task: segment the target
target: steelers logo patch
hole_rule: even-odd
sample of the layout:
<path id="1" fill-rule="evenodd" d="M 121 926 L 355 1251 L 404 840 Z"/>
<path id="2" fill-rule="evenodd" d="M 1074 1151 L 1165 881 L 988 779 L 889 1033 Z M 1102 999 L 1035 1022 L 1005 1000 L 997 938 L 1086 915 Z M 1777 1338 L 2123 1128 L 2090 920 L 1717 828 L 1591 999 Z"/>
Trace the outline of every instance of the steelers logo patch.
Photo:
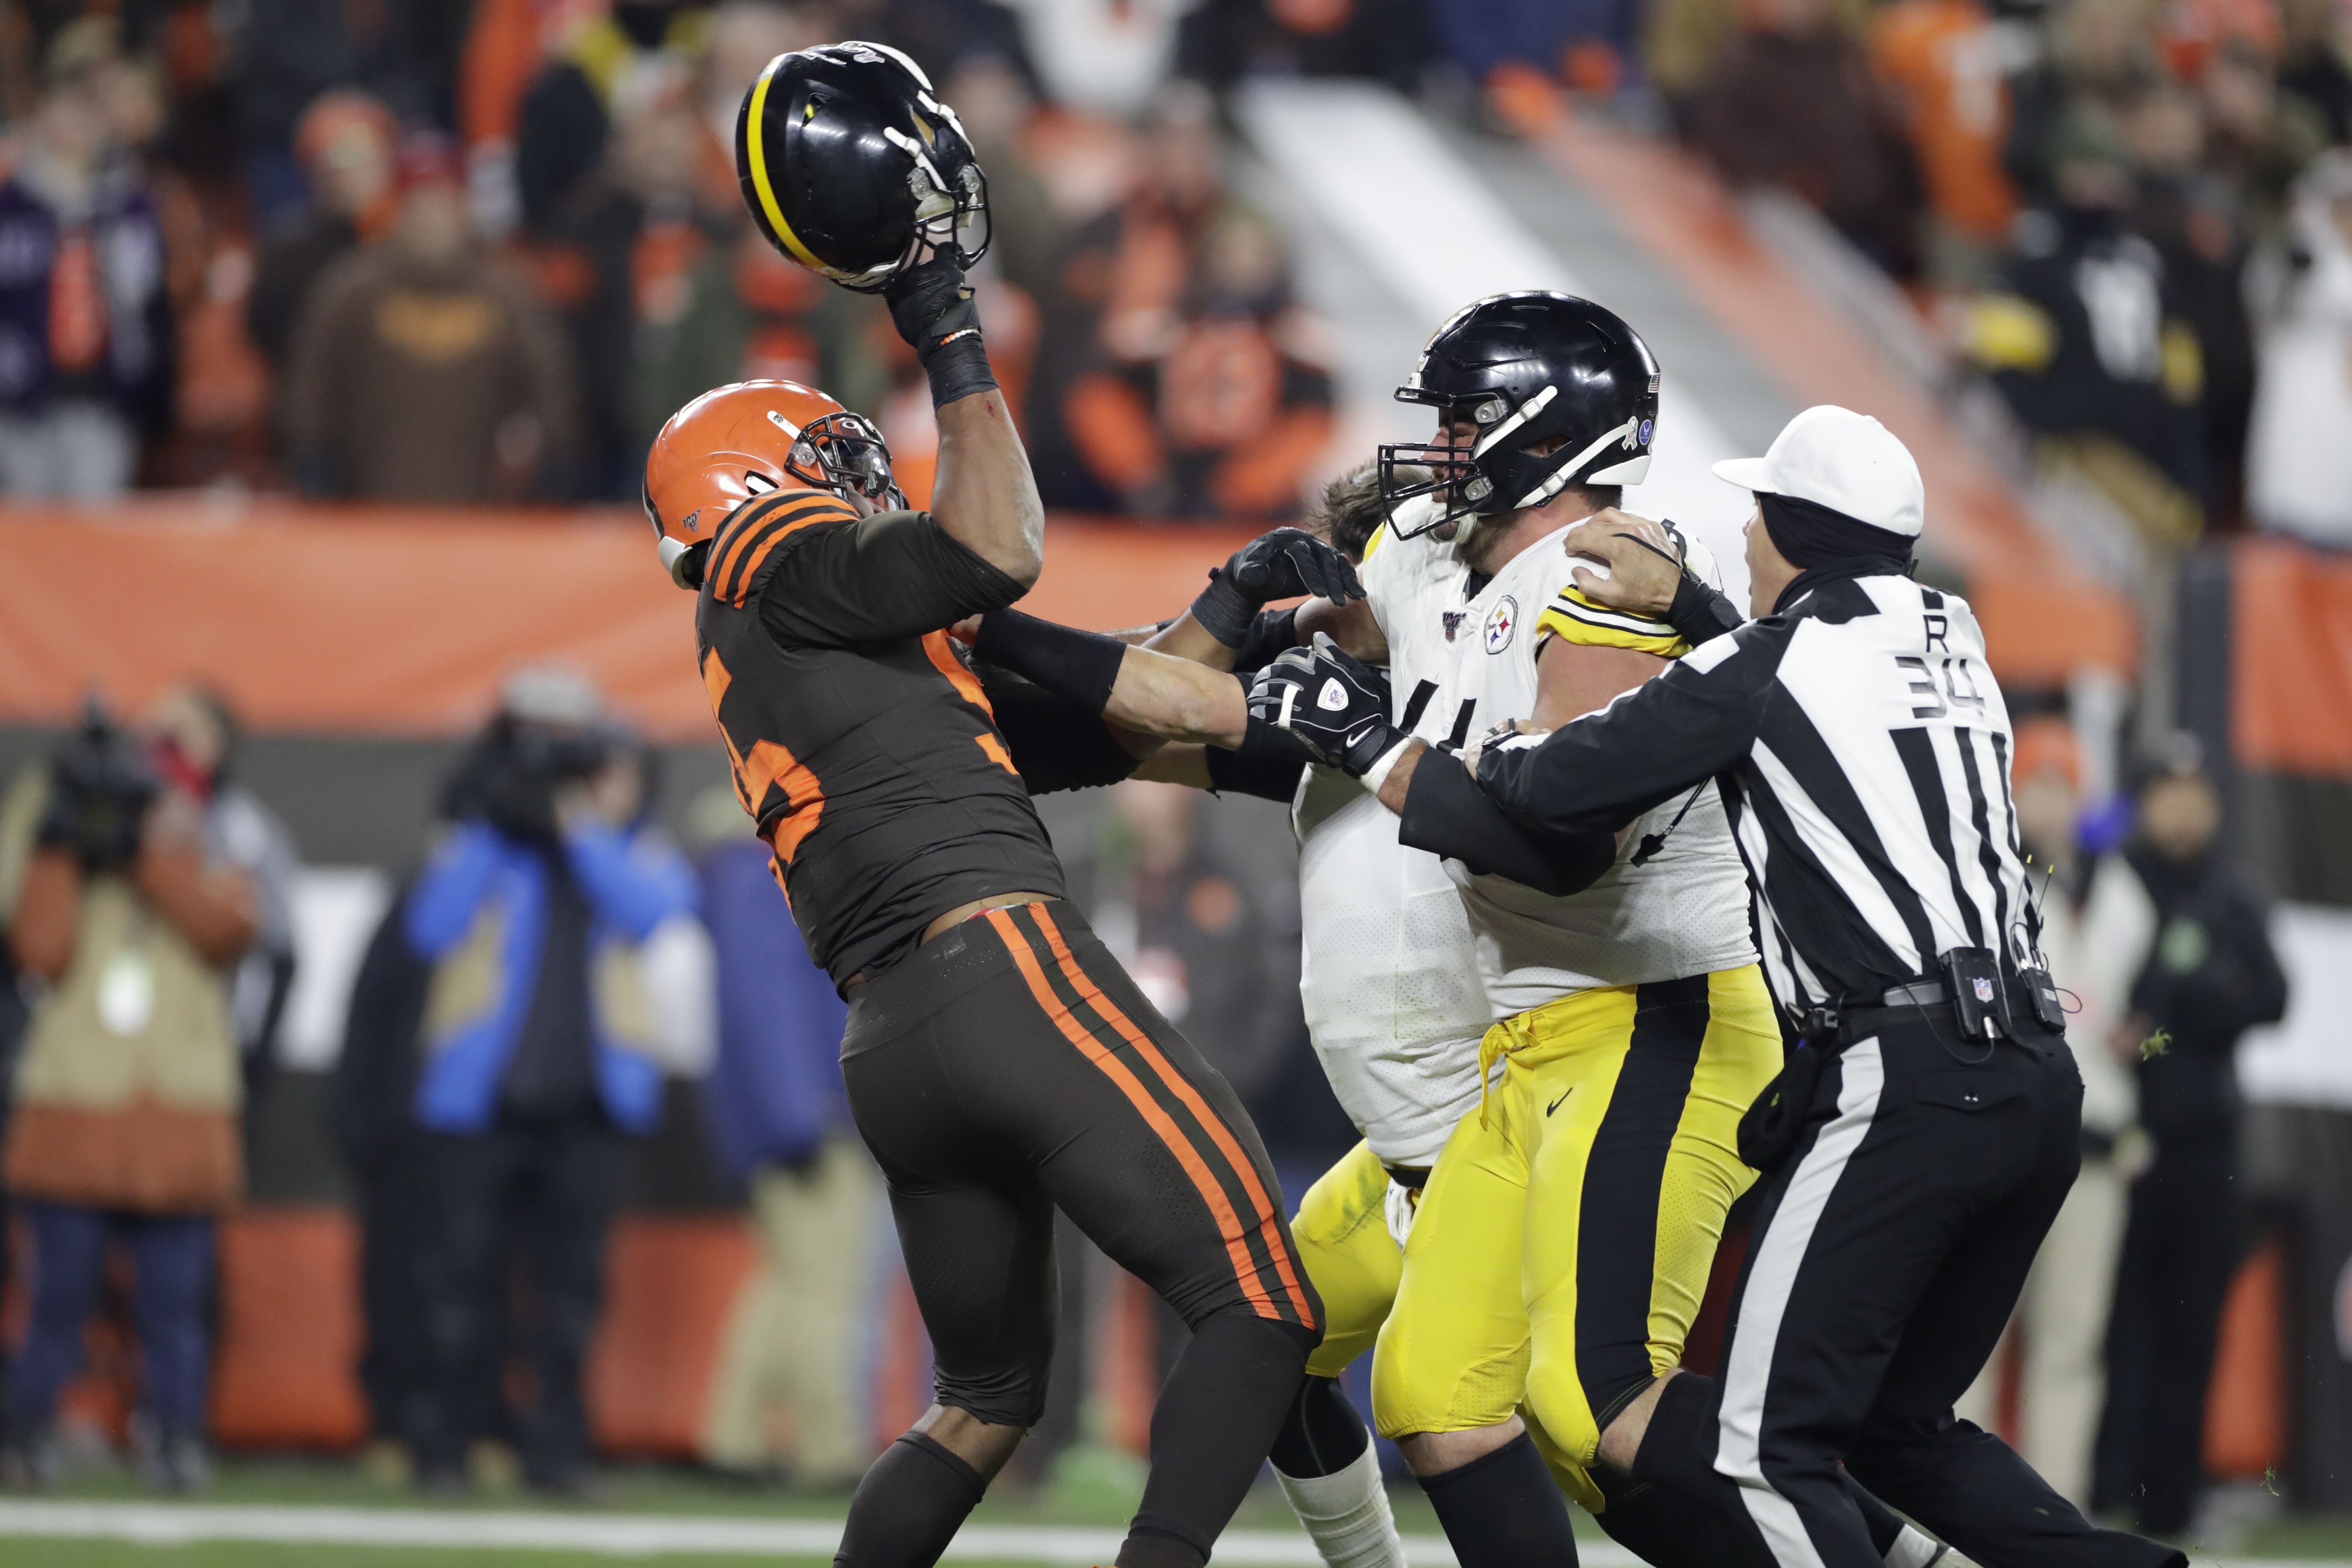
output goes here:
<path id="1" fill-rule="evenodd" d="M 1487 616 L 1484 627 L 1484 640 L 1486 652 L 1490 655 L 1498 655 L 1510 647 L 1517 625 L 1518 606 L 1514 597 L 1506 595 Z"/>

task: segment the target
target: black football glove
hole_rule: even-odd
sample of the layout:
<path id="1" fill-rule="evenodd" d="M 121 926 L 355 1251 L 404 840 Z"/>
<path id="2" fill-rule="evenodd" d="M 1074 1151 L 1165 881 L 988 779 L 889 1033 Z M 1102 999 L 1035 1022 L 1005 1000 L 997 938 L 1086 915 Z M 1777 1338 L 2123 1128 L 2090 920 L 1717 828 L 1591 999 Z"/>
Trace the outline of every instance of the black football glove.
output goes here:
<path id="1" fill-rule="evenodd" d="M 1248 706 L 1253 717 L 1292 733 L 1326 763 L 1361 779 L 1384 754 L 1409 738 L 1389 721 L 1391 693 L 1387 673 L 1349 656 L 1323 633 L 1318 633 L 1312 648 L 1293 648 L 1262 669 L 1251 691 Z"/>
<path id="2" fill-rule="evenodd" d="M 930 382 L 935 407 L 997 387 L 982 343 L 978 309 L 961 266 L 951 252 L 942 251 L 897 275 L 883 293 L 898 334 L 913 348 Z"/>
<path id="3" fill-rule="evenodd" d="M 1352 565 L 1335 548 L 1300 528 L 1286 527 L 1271 531 L 1236 551 L 1223 566 L 1211 570 L 1209 586 L 1195 599 L 1191 611 L 1196 621 L 1223 646 L 1237 649 L 1245 641 L 1259 607 L 1270 601 L 1305 596 L 1321 597 L 1341 604 L 1366 596 Z"/>

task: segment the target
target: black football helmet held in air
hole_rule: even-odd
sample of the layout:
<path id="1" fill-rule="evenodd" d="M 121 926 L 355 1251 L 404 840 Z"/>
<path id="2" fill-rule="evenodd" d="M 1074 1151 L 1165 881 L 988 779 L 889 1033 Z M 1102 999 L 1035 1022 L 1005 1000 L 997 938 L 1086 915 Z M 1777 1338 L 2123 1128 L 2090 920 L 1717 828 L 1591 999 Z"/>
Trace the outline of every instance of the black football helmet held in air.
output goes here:
<path id="1" fill-rule="evenodd" d="M 739 182 L 753 219 L 768 241 L 791 260 L 859 292 L 877 292 L 931 247 L 953 253 L 967 268 L 978 261 L 990 242 L 985 179 L 960 121 L 913 60 L 886 45 L 851 41 L 780 55 L 755 79 L 738 113 L 734 149 Z"/>
<path id="2" fill-rule="evenodd" d="M 1434 496 L 1439 502 L 1416 525 L 1398 531 L 1407 537 L 1465 516 L 1498 514 L 1541 505 L 1570 485 L 1635 486 L 1646 477 L 1658 406 L 1660 367 L 1645 343 L 1619 316 L 1590 300 L 1553 291 L 1523 291 L 1489 296 L 1461 310 L 1432 335 L 1411 378 L 1394 395 L 1399 401 L 1434 406 L 1449 431 L 1437 444 L 1384 444 L 1379 447 L 1379 479 L 1387 507 L 1415 497 Z M 1453 440 L 1450 428 L 1458 421 L 1474 426 L 1477 434 L 1465 443 Z"/>

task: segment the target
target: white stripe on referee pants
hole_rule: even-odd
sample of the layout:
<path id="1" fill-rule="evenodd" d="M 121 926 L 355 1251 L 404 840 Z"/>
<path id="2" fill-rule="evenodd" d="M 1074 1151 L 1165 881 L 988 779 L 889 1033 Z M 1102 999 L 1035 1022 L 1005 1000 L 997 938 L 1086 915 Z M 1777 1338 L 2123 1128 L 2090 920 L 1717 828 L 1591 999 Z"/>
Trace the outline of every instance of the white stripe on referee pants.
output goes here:
<path id="1" fill-rule="evenodd" d="M 1760 1467 L 1760 1427 L 1775 1350 L 1794 1282 L 1827 1202 L 1874 1118 L 1884 1082 L 1884 1060 L 1874 1037 L 1848 1047 L 1840 1058 L 1838 1115 L 1822 1128 L 1801 1163 L 1756 1249 L 1723 1377 L 1716 1470 L 1739 1485 L 1744 1503 L 1782 1568 L 1822 1568 L 1822 1562 L 1794 1507 L 1773 1488 Z"/>

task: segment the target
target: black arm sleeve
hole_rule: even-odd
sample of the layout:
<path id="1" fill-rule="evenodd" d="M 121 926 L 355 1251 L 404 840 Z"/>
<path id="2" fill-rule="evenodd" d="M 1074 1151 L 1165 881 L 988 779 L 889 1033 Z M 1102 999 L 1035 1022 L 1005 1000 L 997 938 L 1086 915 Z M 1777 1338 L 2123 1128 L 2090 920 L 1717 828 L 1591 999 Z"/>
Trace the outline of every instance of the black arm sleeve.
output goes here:
<path id="1" fill-rule="evenodd" d="M 1614 863 L 1617 846 L 1612 833 L 1579 833 L 1538 837 L 1511 820 L 1450 753 L 1433 750 L 1423 755 L 1413 772 L 1400 825 L 1400 840 L 1408 846 L 1462 861 L 1473 873 L 1500 876 L 1551 896 L 1566 896 L 1586 889 Z"/>
<path id="2" fill-rule="evenodd" d="M 1605 830 L 1612 833 L 1647 810 L 1738 764 L 1750 753 L 1793 623 L 1777 619 L 1748 623 L 1733 638 L 1686 657 L 1642 686 L 1530 743 L 1525 737 L 1488 745 L 1481 755 L 1477 782 L 1512 818 L 1541 837 Z"/>
<path id="3" fill-rule="evenodd" d="M 1083 711 L 1099 715 L 1108 705 L 1129 645 L 1105 634 L 1078 630 L 1005 608 L 990 612 L 982 621 L 973 646 L 974 656 L 1032 680 Z"/>
<path id="4" fill-rule="evenodd" d="M 1738 627 L 1745 620 L 1727 595 L 1685 572 L 1664 618 L 1693 647 Z"/>
<path id="5" fill-rule="evenodd" d="M 1010 605 L 1025 592 L 1018 582 L 940 529 L 926 512 L 898 511 L 810 528 L 802 537 L 785 540 L 758 603 L 761 623 L 782 643 L 836 647 L 902 638 L 940 630 L 965 617 Z"/>
<path id="6" fill-rule="evenodd" d="M 1090 712 L 1016 673 L 976 660 L 972 668 L 993 709 L 997 728 L 1027 789 L 1034 795 L 1059 791 L 1108 785 L 1130 776 L 1139 761 L 1122 747 L 1098 712 Z"/>
<path id="7" fill-rule="evenodd" d="M 1280 612 L 1259 612 L 1244 641 L 1235 651 L 1233 667 L 1236 672 L 1259 668 L 1301 641 L 1296 631 L 1297 605 Z"/>
<path id="8" fill-rule="evenodd" d="M 1253 714 L 1241 746 L 1232 752 L 1213 746 L 1206 749 L 1204 759 L 1213 792 L 1244 794 L 1288 804 L 1312 755 L 1295 737 Z"/>

